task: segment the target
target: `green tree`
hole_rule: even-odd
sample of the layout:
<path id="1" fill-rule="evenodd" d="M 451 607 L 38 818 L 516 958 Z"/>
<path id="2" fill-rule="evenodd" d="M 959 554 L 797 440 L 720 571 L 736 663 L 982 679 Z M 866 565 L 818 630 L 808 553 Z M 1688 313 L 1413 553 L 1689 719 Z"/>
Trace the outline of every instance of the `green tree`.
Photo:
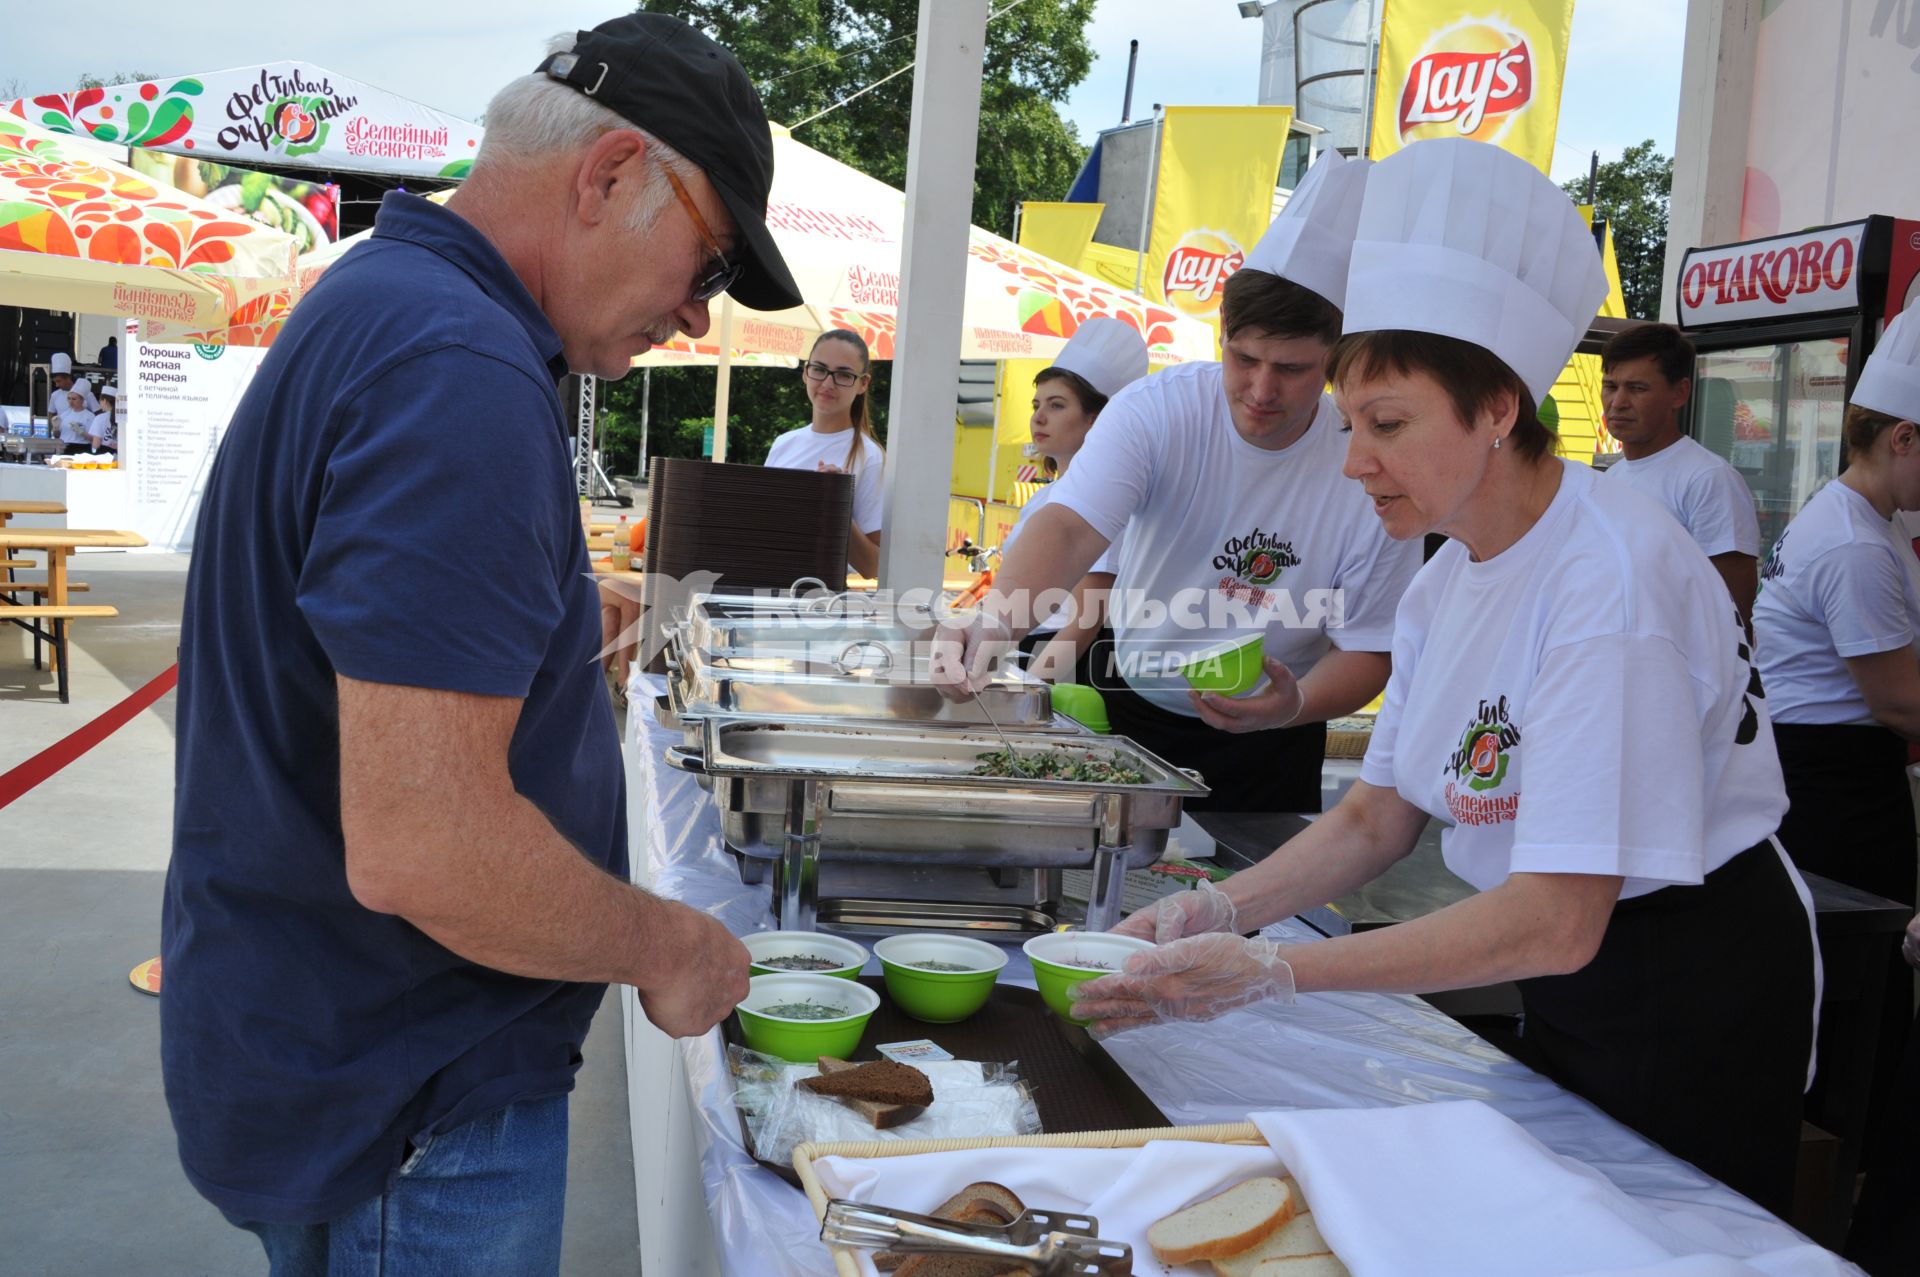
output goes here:
<path id="1" fill-rule="evenodd" d="M 770 120 L 793 127 L 796 139 L 892 186 L 905 186 L 918 0 L 659 0 L 641 7 L 682 17 L 732 50 L 759 88 Z M 1023 0 L 989 22 L 983 77 L 972 220 L 982 227 L 1010 236 L 1017 202 L 1063 198 L 1086 151 L 1056 107 L 1088 73 L 1094 55 L 1084 36 L 1096 0 Z M 808 420 L 807 403 L 797 370 L 735 368 L 730 387 L 729 458 L 744 462 L 760 462 L 775 436 Z M 699 456 L 702 426 L 710 423 L 715 382 L 712 369 L 661 369 L 653 372 L 649 452 L 654 455 Z M 612 473 L 636 473 L 644 467 L 638 455 L 642 377 L 637 373 L 603 388 L 603 447 Z M 881 434 L 890 385 L 890 364 L 875 364 L 871 400 Z M 828 108 L 878 84 L 845 106 Z"/>
<path id="2" fill-rule="evenodd" d="M 113 85 L 147 81 L 157 78 L 149 72 L 130 71 L 109 73 L 103 77 L 83 72 L 76 87 L 81 90 L 96 88 L 102 88 Z"/>
<path id="3" fill-rule="evenodd" d="M 1626 307 L 1630 317 L 1657 320 L 1665 254 L 1673 159 L 1658 153 L 1651 139 L 1627 148 L 1619 160 L 1599 165 L 1594 201 L 1597 217 L 1606 219 L 1612 229 Z M 1565 183 L 1563 189 L 1580 205 L 1588 202 L 1588 180 L 1584 177 Z"/>

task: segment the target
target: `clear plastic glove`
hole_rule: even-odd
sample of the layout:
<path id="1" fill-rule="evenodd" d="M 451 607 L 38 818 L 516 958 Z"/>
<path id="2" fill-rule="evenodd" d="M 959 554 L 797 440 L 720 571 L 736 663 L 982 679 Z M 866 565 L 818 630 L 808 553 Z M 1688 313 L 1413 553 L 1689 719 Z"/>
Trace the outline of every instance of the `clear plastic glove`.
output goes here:
<path id="1" fill-rule="evenodd" d="M 1134 955 L 1120 972 L 1081 983 L 1072 990 L 1074 1018 L 1092 1021 L 1091 1030 L 1097 1038 L 1160 1020 L 1208 1020 L 1255 1002 L 1274 999 L 1290 1005 L 1295 999 L 1293 971 L 1282 958 L 1282 946 L 1264 938 L 1248 939 L 1235 934 L 1213 933 L 1193 936 Z"/>
<path id="2" fill-rule="evenodd" d="M 935 633 L 929 647 L 931 679 L 942 696 L 955 701 L 966 701 L 990 681 L 996 668 L 1017 656 L 1018 648 L 1011 630 L 1005 622 L 983 610 L 944 621 Z"/>
<path id="3" fill-rule="evenodd" d="M 1137 911 L 1114 929 L 1115 933 L 1149 940 L 1161 945 L 1189 936 L 1218 932 L 1239 933 L 1237 909 L 1233 901 L 1210 881 L 1201 880 L 1196 889 L 1176 892 L 1162 898 L 1150 908 Z"/>

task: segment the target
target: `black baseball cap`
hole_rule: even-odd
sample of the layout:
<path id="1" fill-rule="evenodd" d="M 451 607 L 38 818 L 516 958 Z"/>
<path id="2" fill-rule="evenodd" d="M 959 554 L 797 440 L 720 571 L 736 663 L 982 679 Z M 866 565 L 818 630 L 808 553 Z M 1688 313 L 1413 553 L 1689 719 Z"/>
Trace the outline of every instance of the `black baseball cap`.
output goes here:
<path id="1" fill-rule="evenodd" d="M 741 273 L 728 292 L 742 306 L 765 313 L 800 305 L 799 291 L 764 221 L 773 173 L 773 143 L 761 102 L 745 71 L 731 52 L 679 19 L 666 14 L 641 12 L 614 18 L 578 35 L 572 52 L 549 55 L 535 71 L 572 86 L 666 143 L 704 172 L 739 228 Z"/>

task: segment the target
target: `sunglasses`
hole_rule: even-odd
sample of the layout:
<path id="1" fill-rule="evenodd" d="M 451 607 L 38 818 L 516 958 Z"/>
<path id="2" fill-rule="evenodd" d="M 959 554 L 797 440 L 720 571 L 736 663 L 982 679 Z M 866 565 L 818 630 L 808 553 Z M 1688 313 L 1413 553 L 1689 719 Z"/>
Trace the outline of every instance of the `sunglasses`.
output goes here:
<path id="1" fill-rule="evenodd" d="M 690 300 L 697 302 L 707 301 L 727 290 L 739 277 L 745 268 L 742 264 L 728 262 L 718 242 L 682 182 L 670 167 L 662 166 L 674 194 L 689 216 L 708 255 L 690 295 Z"/>
<path id="2" fill-rule="evenodd" d="M 817 382 L 831 378 L 835 385 L 842 387 L 850 387 L 865 374 L 843 369 L 833 369 L 823 363 L 808 361 L 803 366 L 803 371 L 808 378 Z"/>

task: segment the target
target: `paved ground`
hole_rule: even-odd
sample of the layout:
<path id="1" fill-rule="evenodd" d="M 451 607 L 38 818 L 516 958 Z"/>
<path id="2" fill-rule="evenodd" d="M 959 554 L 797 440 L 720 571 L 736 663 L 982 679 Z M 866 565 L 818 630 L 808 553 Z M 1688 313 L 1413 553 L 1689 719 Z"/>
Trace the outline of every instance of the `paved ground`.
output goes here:
<path id="1" fill-rule="evenodd" d="M 158 1073 L 157 1002 L 130 988 L 128 970 L 157 953 L 160 903 L 169 846 L 173 760 L 173 698 L 170 694 L 93 751 L 0 813 L 0 1092 L 0 1268 L 11 1277 L 237 1277 L 266 1271 L 257 1242 L 231 1228 L 189 1187 L 177 1163 Z M 71 704 L 59 705 L 51 675 L 32 670 L 29 639 L 14 626 L 0 627 L 0 773 L 88 722 L 173 663 L 187 564 L 185 556 L 113 553 L 81 555 L 74 576 L 94 584 L 92 599 L 121 609 L 115 620 L 83 622 L 77 632 Z M 563 1268 L 568 1277 L 630 1276 L 639 1272 L 633 1174 L 619 1008 L 610 997 L 589 1039 L 572 1110 L 572 1147 Z"/>

